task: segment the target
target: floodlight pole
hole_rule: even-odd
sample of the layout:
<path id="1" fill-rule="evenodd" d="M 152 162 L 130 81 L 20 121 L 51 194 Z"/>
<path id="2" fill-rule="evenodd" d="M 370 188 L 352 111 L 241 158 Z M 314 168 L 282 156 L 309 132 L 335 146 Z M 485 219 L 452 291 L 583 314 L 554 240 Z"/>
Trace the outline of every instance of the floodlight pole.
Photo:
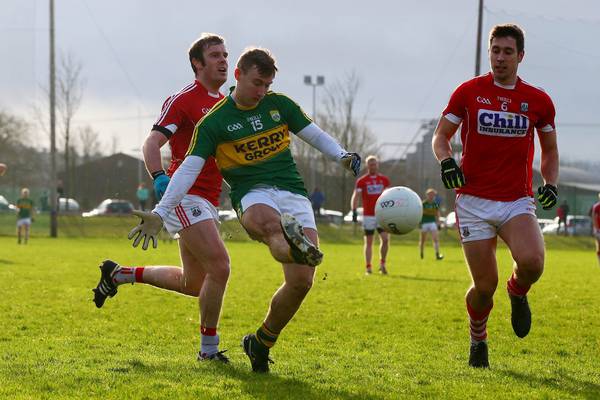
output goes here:
<path id="1" fill-rule="evenodd" d="M 480 76 L 481 49 L 482 30 L 483 8 L 483 0 L 479 0 L 478 19 L 477 36 L 476 49 L 475 72 L 475 76 Z"/>
<path id="2" fill-rule="evenodd" d="M 313 91 L 312 98 L 312 109 L 313 107 L 312 116 L 313 122 L 317 123 L 316 122 L 317 118 L 316 105 L 316 90 L 317 86 L 323 86 L 325 81 L 325 76 L 317 75 L 314 83 L 311 75 L 304 75 L 304 83 L 307 85 L 312 86 Z M 311 167 L 311 178 L 313 189 L 317 186 L 316 183 L 316 162 Z"/>
<path id="3" fill-rule="evenodd" d="M 49 34 L 50 38 L 50 80 L 49 84 L 50 122 L 50 195 L 50 237 L 57 238 L 57 185 L 56 162 L 56 122 L 55 101 L 56 97 L 55 86 L 55 37 L 54 14 L 54 0 L 50 0 L 49 5 L 50 30 Z"/>

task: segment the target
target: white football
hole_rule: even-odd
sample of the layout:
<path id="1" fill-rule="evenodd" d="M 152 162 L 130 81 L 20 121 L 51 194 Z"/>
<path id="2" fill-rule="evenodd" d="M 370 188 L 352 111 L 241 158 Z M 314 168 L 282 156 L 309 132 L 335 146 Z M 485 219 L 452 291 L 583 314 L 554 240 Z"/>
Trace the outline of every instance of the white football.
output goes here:
<path id="1" fill-rule="evenodd" d="M 387 232 L 394 234 L 405 234 L 416 228 L 422 219 L 422 200 L 414 191 L 407 187 L 401 186 L 387 188 L 379 197 L 376 202 L 375 209 L 375 214 L 378 225 Z"/>

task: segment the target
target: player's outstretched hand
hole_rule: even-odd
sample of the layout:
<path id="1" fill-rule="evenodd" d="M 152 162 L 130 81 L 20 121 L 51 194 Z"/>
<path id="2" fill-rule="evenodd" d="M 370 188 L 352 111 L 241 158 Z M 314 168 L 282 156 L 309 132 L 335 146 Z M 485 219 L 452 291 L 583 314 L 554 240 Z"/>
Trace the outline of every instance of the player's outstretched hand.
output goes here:
<path id="1" fill-rule="evenodd" d="M 451 189 L 458 188 L 464 186 L 466 182 L 463 174 L 460 168 L 456 162 L 453 158 L 449 157 L 441 161 L 441 178 L 444 185 L 447 189 Z"/>
<path id="2" fill-rule="evenodd" d="M 349 171 L 353 173 L 354 177 L 358 176 L 360 171 L 361 163 L 361 156 L 357 153 L 346 153 L 341 157 L 340 161 L 344 168 L 348 169 Z"/>
<path id="3" fill-rule="evenodd" d="M 154 177 L 153 186 L 156 198 L 160 201 L 160 200 L 166 191 L 168 185 L 170 181 L 170 179 L 168 175 L 167 175 L 163 172 L 163 173 L 158 175 Z"/>
<path id="4" fill-rule="evenodd" d="M 539 202 L 544 210 L 548 210 L 555 206 L 558 200 L 558 191 L 556 186 L 550 184 L 546 184 L 542 187 L 538 187 L 538 193 L 537 198 Z"/>
<path id="5" fill-rule="evenodd" d="M 141 219 L 140 223 L 129 232 L 128 239 L 133 239 L 133 247 L 137 247 L 143 239 L 142 249 L 147 251 L 149 241 L 152 240 L 154 248 L 157 248 L 157 237 L 163 225 L 162 219 L 158 214 L 151 212 L 147 212 L 136 210 L 132 212 Z"/>

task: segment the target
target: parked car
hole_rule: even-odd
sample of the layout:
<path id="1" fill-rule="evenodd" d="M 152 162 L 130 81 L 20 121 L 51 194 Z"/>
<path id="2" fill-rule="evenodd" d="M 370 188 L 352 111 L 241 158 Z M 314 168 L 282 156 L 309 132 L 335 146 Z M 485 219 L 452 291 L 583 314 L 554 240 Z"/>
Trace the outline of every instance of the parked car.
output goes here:
<path id="1" fill-rule="evenodd" d="M 362 207 L 358 207 L 357 210 L 357 222 L 362 222 L 363 220 L 363 209 Z M 343 221 L 346 222 L 352 223 L 352 210 L 351 210 L 343 217 Z"/>
<path id="2" fill-rule="evenodd" d="M 218 214 L 220 222 L 221 221 L 226 221 L 233 220 L 237 218 L 237 215 L 235 211 L 231 209 L 232 210 L 218 210 Z"/>
<path id="3" fill-rule="evenodd" d="M 553 219 L 548 219 L 538 218 L 538 223 L 540 227 L 542 230 L 547 226 L 555 223 L 555 220 Z"/>
<path id="4" fill-rule="evenodd" d="M 573 236 L 587 236 L 591 235 L 592 229 L 592 221 L 589 216 L 581 215 L 568 215 L 567 220 L 566 227 L 568 235 Z M 556 217 L 553 223 L 545 226 L 542 230 L 543 234 L 553 235 L 557 234 L 559 225 L 558 222 L 558 217 Z M 561 227 L 561 235 L 563 232 L 564 227 Z"/>
<path id="5" fill-rule="evenodd" d="M 0 212 L 15 212 L 16 208 L 14 205 L 10 204 L 4 196 L 0 195 Z"/>
<path id="6" fill-rule="evenodd" d="M 444 226 L 447 228 L 454 228 L 456 225 L 456 215 L 454 211 L 453 211 L 447 214 L 444 222 Z"/>
<path id="7" fill-rule="evenodd" d="M 105 199 L 94 209 L 88 212 L 81 213 L 83 217 L 103 216 L 112 215 L 127 215 L 131 214 L 134 208 L 131 202 L 126 200 L 114 199 Z"/>
<path id="8" fill-rule="evenodd" d="M 334 210 L 320 209 L 319 214 L 315 215 L 316 222 L 323 223 L 329 223 L 337 225 L 341 225 L 344 221 L 344 216 L 342 212 Z"/>
<path id="9" fill-rule="evenodd" d="M 73 212 L 76 213 L 80 212 L 80 207 L 79 203 L 75 200 L 71 198 L 59 198 L 58 209 L 60 214 L 61 213 L 69 213 Z"/>

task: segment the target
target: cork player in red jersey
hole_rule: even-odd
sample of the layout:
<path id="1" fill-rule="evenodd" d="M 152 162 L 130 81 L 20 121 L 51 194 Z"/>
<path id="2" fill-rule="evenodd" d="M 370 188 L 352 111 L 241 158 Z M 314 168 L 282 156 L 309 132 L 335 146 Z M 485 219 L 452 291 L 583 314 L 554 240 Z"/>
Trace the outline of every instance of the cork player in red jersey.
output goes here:
<path id="1" fill-rule="evenodd" d="M 174 266 L 150 266 L 144 267 L 122 266 L 111 260 L 105 261 L 100 265 L 102 276 L 94 292 L 96 307 L 102 307 L 107 297 L 113 297 L 117 292 L 117 286 L 126 283 L 143 283 L 199 298 L 201 347 L 197 360 L 215 360 L 228 363 L 227 357 L 218 349 L 219 343 L 217 328 L 223 299 L 230 272 L 229 257 L 218 231 L 218 201 L 221 189 L 222 177 L 212 156 L 207 162 L 202 172 L 179 204 L 164 220 L 164 226 L 171 235 L 178 238 L 182 268 Z M 227 81 L 228 57 L 223 37 L 212 34 L 204 34 L 189 48 L 189 57 L 195 80 L 165 101 L 160 115 L 142 146 L 146 168 L 153 178 L 155 194 L 159 200 L 166 190 L 170 178 L 182 162 L 188 149 L 196 123 L 224 96 L 218 90 Z M 167 172 L 163 169 L 160 150 L 168 141 L 171 148 L 171 161 Z M 147 241 L 143 247 L 147 248 Z"/>
<path id="2" fill-rule="evenodd" d="M 367 169 L 367 173 L 357 179 L 354 191 L 351 198 L 351 207 L 353 214 L 353 221 L 356 222 L 357 214 L 357 210 L 359 199 L 362 201 L 363 209 L 364 249 L 364 254 L 366 267 L 365 272 L 368 275 L 372 273 L 372 248 L 374 233 L 376 229 L 380 239 L 380 247 L 379 251 L 380 255 L 379 270 L 381 274 L 387 275 L 386 260 L 389 247 L 389 234 L 377 225 L 375 217 L 375 208 L 376 200 L 386 188 L 390 186 L 390 181 L 388 177 L 380 173 L 378 160 L 376 156 L 371 155 L 366 158 Z"/>
<path id="3" fill-rule="evenodd" d="M 593 235 L 595 239 L 596 243 L 596 253 L 598 260 L 600 266 L 600 201 L 597 201 L 592 207 L 591 213 L 593 228 Z M 599 199 L 600 199 L 600 192 L 598 195 Z"/>
<path id="4" fill-rule="evenodd" d="M 488 367 L 487 320 L 493 305 L 493 297 L 499 279 L 495 254 L 498 235 L 509 247 L 514 263 L 512 273 L 507 283 L 507 289 L 511 304 L 511 319 L 513 330 L 518 337 L 523 338 L 529 333 L 531 325 L 531 313 L 527 298 L 528 289 L 542 276 L 545 254 L 543 238 L 536 219 L 534 195 L 532 188 L 532 167 L 534 151 L 534 128 L 537 132 L 541 150 L 541 169 L 544 185 L 538 189 L 537 200 L 544 209 L 551 209 L 559 199 L 557 189 L 559 158 L 554 120 L 555 110 L 550 97 L 542 90 L 522 80 L 517 74 L 518 65 L 524 58 L 524 33 L 517 25 L 508 24 L 493 26 L 489 38 L 489 58 L 491 71 L 461 84 L 453 93 L 435 131 L 432 143 L 434 154 L 441 163 L 442 180 L 447 189 L 455 188 L 457 192 L 456 207 L 457 222 L 467 263 L 472 277 L 472 285 L 466 293 L 466 305 L 469 317 L 471 342 L 469 364 L 474 367 Z M 463 148 L 460 166 L 454 160 L 450 141 L 460 125 Z"/>

